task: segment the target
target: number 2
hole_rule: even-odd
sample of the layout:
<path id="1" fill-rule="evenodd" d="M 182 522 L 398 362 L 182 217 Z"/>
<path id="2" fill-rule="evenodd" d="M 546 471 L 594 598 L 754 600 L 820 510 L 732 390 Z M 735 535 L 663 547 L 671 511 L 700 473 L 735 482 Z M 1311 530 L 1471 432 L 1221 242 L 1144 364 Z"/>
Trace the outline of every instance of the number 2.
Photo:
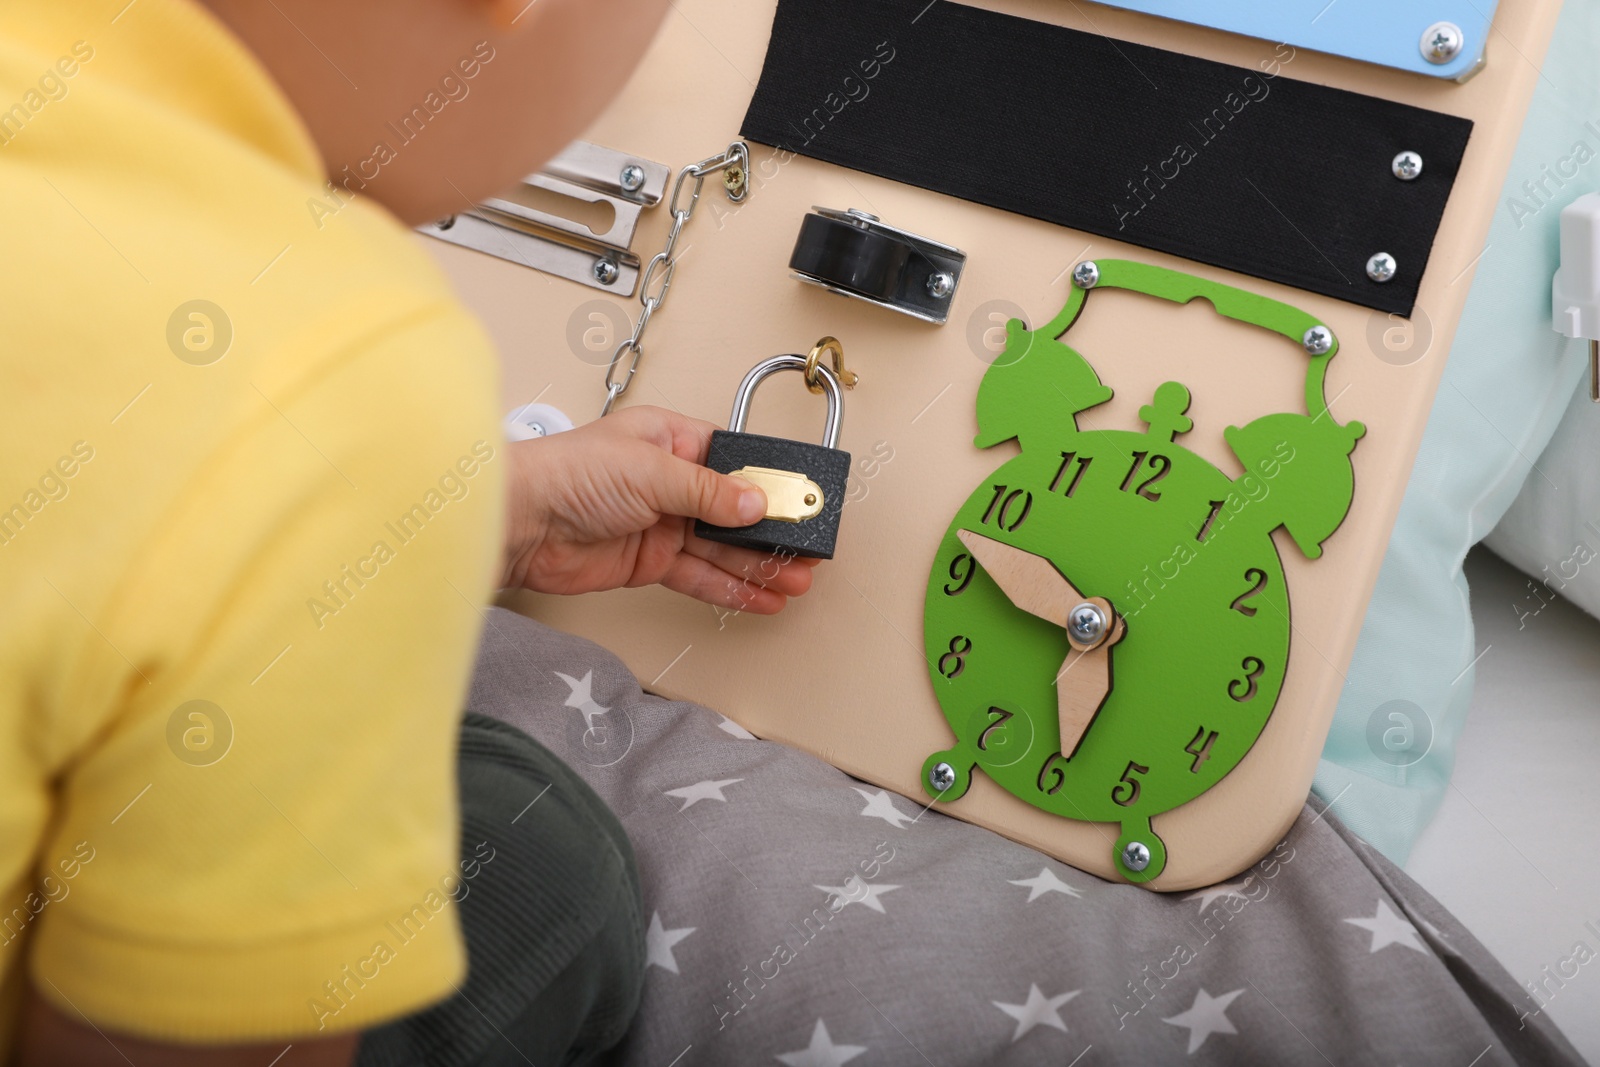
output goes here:
<path id="1" fill-rule="evenodd" d="M 1254 597 L 1264 590 L 1268 582 L 1268 577 L 1265 571 L 1258 568 L 1250 568 L 1244 573 L 1245 580 L 1252 582 L 1252 587 L 1233 600 L 1229 607 L 1248 617 L 1254 617 L 1258 611 L 1257 607 L 1244 603 L 1249 599 Z"/>

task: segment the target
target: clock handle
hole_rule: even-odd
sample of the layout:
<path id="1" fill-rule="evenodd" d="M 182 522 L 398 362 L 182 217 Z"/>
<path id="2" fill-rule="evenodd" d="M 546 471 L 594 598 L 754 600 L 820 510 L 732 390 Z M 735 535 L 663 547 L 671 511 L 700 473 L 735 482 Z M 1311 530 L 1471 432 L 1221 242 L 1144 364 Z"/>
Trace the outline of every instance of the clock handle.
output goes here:
<path id="1" fill-rule="evenodd" d="M 1293 306 L 1253 292 L 1167 268 L 1131 260 L 1099 259 L 1092 261 L 1096 270 L 1090 288 L 1113 288 L 1150 295 L 1183 305 L 1198 297 L 1206 298 L 1221 316 L 1274 332 L 1292 341 L 1301 352 L 1311 356 L 1306 373 L 1304 390 L 1307 414 L 1317 419 L 1328 413 L 1325 391 L 1326 366 L 1340 348 L 1337 338 L 1315 317 Z M 1057 340 L 1072 326 L 1085 304 L 1089 289 L 1082 286 L 1076 270 L 1068 299 L 1059 313 L 1037 332 Z M 1310 342 L 1310 331 L 1321 326 L 1328 347 L 1324 350 Z"/>

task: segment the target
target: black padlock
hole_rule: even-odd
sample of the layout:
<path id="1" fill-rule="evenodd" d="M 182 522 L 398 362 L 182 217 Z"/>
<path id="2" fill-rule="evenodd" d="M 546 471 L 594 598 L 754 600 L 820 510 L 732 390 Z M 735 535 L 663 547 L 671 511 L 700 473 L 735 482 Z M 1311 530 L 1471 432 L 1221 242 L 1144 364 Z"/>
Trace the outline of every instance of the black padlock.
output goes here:
<path id="1" fill-rule="evenodd" d="M 695 535 L 709 540 L 779 554 L 826 559 L 833 558 L 851 463 L 850 454 L 836 448 L 842 423 L 843 391 L 839 376 L 827 366 L 797 355 L 778 355 L 757 364 L 739 386 L 727 431 L 713 431 L 705 466 L 750 481 L 764 490 L 768 500 L 767 516 L 752 526 L 732 528 L 716 526 L 697 519 Z M 761 382 L 776 372 L 790 370 L 806 373 L 810 364 L 829 404 L 822 445 L 744 432 L 752 396 Z"/>

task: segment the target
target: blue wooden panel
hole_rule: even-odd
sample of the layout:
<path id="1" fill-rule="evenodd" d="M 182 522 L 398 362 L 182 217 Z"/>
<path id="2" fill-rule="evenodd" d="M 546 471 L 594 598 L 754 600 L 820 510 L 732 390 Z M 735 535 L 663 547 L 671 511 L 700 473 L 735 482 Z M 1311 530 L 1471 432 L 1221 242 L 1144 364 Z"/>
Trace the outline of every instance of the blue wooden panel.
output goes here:
<path id="1" fill-rule="evenodd" d="M 1458 79 L 1472 71 L 1483 54 L 1498 0 L 1353 0 L 1214 0 L 1202 4 L 1175 0 L 1099 0 L 1107 5 L 1146 13 L 1439 78 Z M 1460 30 L 1462 44 L 1458 55 L 1447 62 L 1432 63 L 1423 55 L 1423 34 L 1440 22 L 1452 24 Z"/>

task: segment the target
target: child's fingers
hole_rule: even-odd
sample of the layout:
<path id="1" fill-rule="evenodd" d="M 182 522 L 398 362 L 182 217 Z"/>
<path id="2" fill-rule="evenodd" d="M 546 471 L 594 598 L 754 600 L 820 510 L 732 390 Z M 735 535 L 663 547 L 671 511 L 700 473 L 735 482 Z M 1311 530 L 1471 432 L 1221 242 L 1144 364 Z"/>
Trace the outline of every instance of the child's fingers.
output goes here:
<path id="1" fill-rule="evenodd" d="M 685 553 L 679 555 L 659 583 L 667 588 L 713 605 L 755 614 L 770 615 L 782 610 L 788 598 L 775 590 L 730 573 L 703 559 Z"/>
<path id="2" fill-rule="evenodd" d="M 649 459 L 637 473 L 640 477 L 635 487 L 649 505 L 659 514 L 703 519 L 718 526 L 741 527 L 759 521 L 766 512 L 766 496 L 760 489 L 745 481 L 715 472 L 696 463 L 676 457 L 664 451 L 651 449 L 644 452 Z"/>
<path id="3" fill-rule="evenodd" d="M 711 423 L 662 408 L 648 405 L 623 410 L 608 418 L 626 428 L 628 432 L 690 462 L 703 463 L 708 451 L 711 432 L 719 428 Z"/>
<path id="4" fill-rule="evenodd" d="M 740 579 L 770 588 L 786 596 L 799 596 L 808 591 L 813 583 L 813 569 L 809 566 L 795 566 L 796 557 L 781 558 L 772 553 L 732 546 L 691 536 L 685 539 L 684 552 L 704 560 Z"/>

